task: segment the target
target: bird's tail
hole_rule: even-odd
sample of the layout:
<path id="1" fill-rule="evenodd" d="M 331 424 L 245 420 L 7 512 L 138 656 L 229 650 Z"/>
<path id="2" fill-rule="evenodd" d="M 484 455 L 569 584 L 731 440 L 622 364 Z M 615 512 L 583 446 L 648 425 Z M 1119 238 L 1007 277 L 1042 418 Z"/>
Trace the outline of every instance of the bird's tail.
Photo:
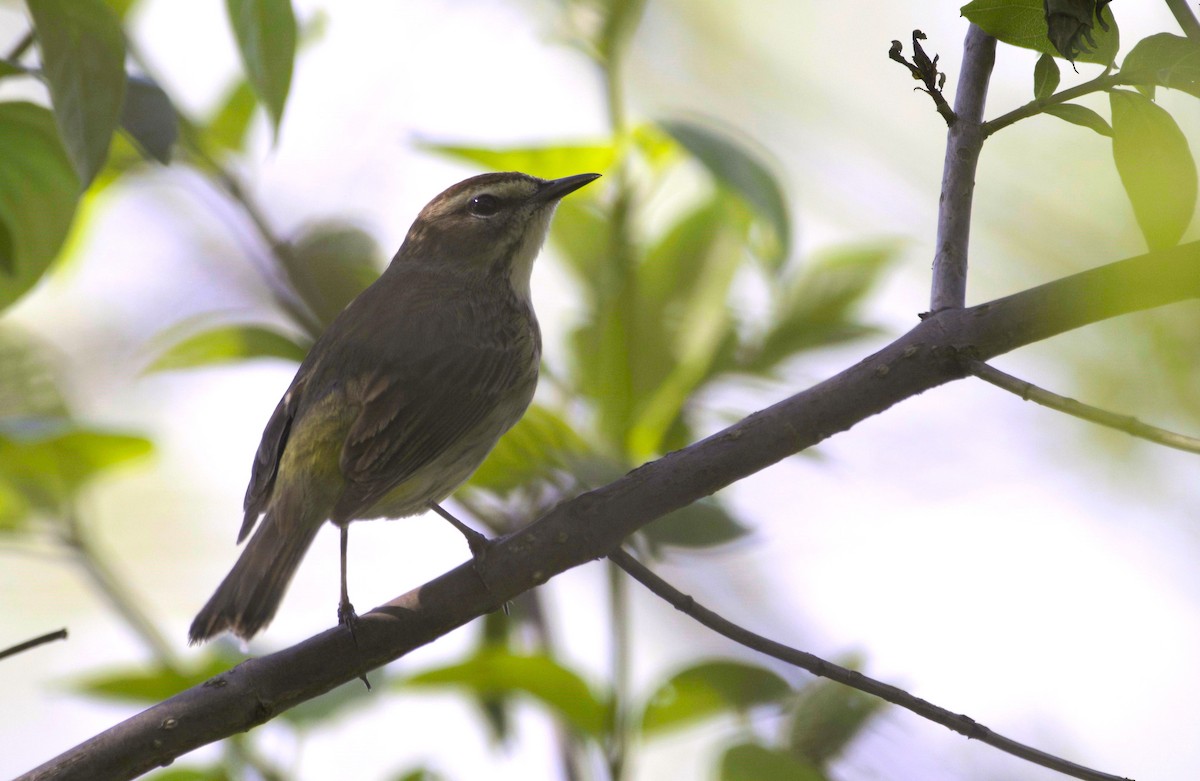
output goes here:
<path id="1" fill-rule="evenodd" d="M 193 621 L 189 631 L 190 644 L 200 643 L 226 630 L 244 639 L 249 639 L 271 621 L 300 562 L 316 535 L 324 519 L 306 517 L 312 510 L 298 509 L 294 515 L 274 502 L 234 566 Z"/>

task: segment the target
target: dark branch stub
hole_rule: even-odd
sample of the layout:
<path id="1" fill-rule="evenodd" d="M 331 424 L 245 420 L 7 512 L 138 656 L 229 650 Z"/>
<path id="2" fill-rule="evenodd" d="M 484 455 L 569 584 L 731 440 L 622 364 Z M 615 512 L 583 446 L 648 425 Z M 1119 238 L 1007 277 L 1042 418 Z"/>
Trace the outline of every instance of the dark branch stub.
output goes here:
<path id="1" fill-rule="evenodd" d="M 913 78 L 922 82 L 926 86 L 913 89 L 927 93 L 932 98 L 938 111 L 949 126 L 955 122 L 956 116 L 942 93 L 946 80 L 946 74 L 938 71 L 937 67 L 939 56 L 935 55 L 931 60 L 919 42 L 928 38 L 921 30 L 914 30 L 912 36 L 914 54 L 912 63 L 905 59 L 902 54 L 903 47 L 900 41 L 894 40 L 889 51 L 889 58 L 905 66 L 910 72 Z"/>

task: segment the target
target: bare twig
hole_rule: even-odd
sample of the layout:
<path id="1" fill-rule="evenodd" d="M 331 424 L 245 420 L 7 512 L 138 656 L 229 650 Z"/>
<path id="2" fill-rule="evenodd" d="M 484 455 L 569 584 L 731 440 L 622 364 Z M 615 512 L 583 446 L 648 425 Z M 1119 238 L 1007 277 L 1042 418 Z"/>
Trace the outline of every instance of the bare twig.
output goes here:
<path id="1" fill-rule="evenodd" d="M 564 502 L 526 527 L 494 542 L 483 562 L 468 562 L 359 618 L 356 643 L 343 628 L 331 629 L 283 651 L 246 661 L 226 673 L 164 701 L 86 741 L 19 778 L 23 781 L 100 781 L 132 778 L 198 747 L 267 722 L 279 714 L 428 643 L 564 571 L 613 552 L 632 533 L 653 520 L 780 461 L 920 393 L 966 376 L 963 355 L 983 360 L 1084 325 L 1131 312 L 1200 297 L 1200 241 L 1109 264 L 968 309 L 949 309 L 933 314 L 890 345 L 823 382 L 748 417 L 710 437 L 650 462 L 609 484 Z"/>
<path id="2" fill-rule="evenodd" d="M 1041 751 L 998 734 L 967 716 L 953 713 L 892 685 L 881 682 L 860 673 L 827 661 L 813 654 L 795 649 L 764 637 L 727 620 L 701 605 L 660 578 L 624 550 L 618 550 L 609 554 L 609 559 L 652 592 L 704 626 L 746 647 L 801 668 L 817 676 L 824 677 L 892 703 L 958 733 L 1033 763 L 1085 781 L 1123 781 L 1120 777 L 1091 769 Z"/>
<path id="3" fill-rule="evenodd" d="M 910 72 L 913 78 L 924 83 L 924 87 L 914 88 L 927 94 L 933 99 L 937 110 L 948 126 L 952 126 L 957 118 L 945 99 L 942 90 L 947 76 L 937 68 L 939 56 L 935 55 L 931 60 L 919 42 L 928 38 L 921 30 L 914 30 L 912 35 L 913 55 L 913 62 L 907 61 L 902 54 L 903 45 L 897 40 L 893 40 L 889 53 L 889 58 L 905 66 Z"/>
<path id="4" fill-rule="evenodd" d="M 962 308 L 965 304 L 969 238 L 976 170 L 984 139 L 982 120 L 990 76 L 994 64 L 996 40 L 972 23 L 966 36 L 961 74 L 957 88 L 954 111 L 957 118 L 948 131 L 938 216 L 938 224 L 932 276 L 931 311 L 936 312 L 949 308 Z"/>
<path id="5" fill-rule="evenodd" d="M 1200 40 L 1200 24 L 1189 3 L 1185 0 L 1165 0 L 1180 26 L 1187 36 L 1193 40 Z"/>
<path id="6" fill-rule="evenodd" d="M 1182 451 L 1200 454 L 1200 438 L 1186 436 L 1147 424 L 1134 417 L 1110 412 L 1046 390 L 1008 374 L 980 361 L 970 361 L 967 367 L 976 377 L 1017 395 L 1024 399 L 1094 423 L 1125 432 L 1133 436 Z"/>
<path id="7" fill-rule="evenodd" d="M 20 653 L 46 643 L 58 640 L 65 640 L 68 635 L 67 629 L 65 628 L 28 640 L 0 651 L 0 660 Z"/>
<path id="8" fill-rule="evenodd" d="M 35 39 L 35 35 L 32 27 L 17 41 L 7 55 L 4 56 L 4 59 L 16 65 L 19 59 L 32 45 Z"/>

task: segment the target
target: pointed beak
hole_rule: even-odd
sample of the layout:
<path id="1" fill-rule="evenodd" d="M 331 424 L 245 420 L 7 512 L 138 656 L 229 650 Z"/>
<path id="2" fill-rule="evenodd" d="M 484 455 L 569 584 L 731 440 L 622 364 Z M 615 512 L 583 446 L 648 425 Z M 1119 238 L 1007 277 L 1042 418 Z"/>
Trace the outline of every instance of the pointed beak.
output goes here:
<path id="1" fill-rule="evenodd" d="M 539 201 L 549 203 L 557 200 L 601 177 L 598 173 L 585 173 L 546 181 L 542 184 L 534 197 Z"/>

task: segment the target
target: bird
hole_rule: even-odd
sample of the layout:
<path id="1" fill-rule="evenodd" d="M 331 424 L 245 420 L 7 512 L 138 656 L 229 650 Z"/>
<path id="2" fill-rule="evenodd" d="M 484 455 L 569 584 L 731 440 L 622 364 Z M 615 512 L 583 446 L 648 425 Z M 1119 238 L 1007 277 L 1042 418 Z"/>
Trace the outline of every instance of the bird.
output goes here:
<path id="1" fill-rule="evenodd" d="M 477 561 L 486 541 L 438 505 L 471 476 L 503 434 L 521 418 L 534 396 L 541 355 L 541 335 L 531 299 L 531 272 L 560 199 L 600 177 L 591 172 L 548 180 L 517 172 L 479 174 L 449 187 L 422 208 L 385 272 L 342 310 L 314 343 L 266 425 L 251 471 L 238 543 L 250 538 L 236 563 L 192 622 L 188 639 L 194 645 L 227 631 L 247 641 L 272 621 L 290 581 L 322 525 L 327 521 L 340 528 L 341 592 L 337 619 L 354 633 L 356 617 L 347 590 L 347 531 L 351 521 L 412 516 L 431 509 L 451 521 L 468 539 Z"/>

